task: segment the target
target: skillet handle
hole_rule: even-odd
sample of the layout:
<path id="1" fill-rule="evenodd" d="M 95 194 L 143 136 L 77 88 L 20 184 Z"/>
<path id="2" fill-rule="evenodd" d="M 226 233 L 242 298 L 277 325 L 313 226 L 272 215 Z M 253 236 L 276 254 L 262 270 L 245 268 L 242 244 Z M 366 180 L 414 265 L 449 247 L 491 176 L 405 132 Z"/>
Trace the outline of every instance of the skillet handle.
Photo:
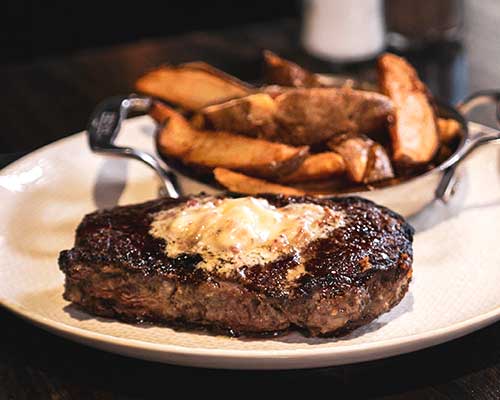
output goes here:
<path id="1" fill-rule="evenodd" d="M 148 97 L 140 97 L 133 95 L 128 96 L 117 96 L 106 99 L 98 105 L 91 116 L 87 130 L 89 145 L 93 152 L 109 155 L 130 158 L 141 161 L 155 171 L 159 177 L 162 184 L 159 194 L 174 198 L 179 198 L 179 192 L 176 186 L 176 179 L 173 173 L 163 168 L 157 160 L 150 154 L 139 150 L 128 147 L 122 147 L 115 145 L 114 141 L 119 133 L 122 123 L 130 112 L 147 112 L 150 108 L 152 103 L 152 99 Z"/>
<path id="2" fill-rule="evenodd" d="M 435 197 L 445 203 L 449 201 L 453 195 L 458 181 L 455 174 L 456 166 L 478 147 L 485 144 L 493 142 L 500 142 L 500 131 L 474 122 L 469 122 L 468 127 L 470 134 L 462 144 L 453 157 L 452 157 L 442 164 L 441 168 L 445 169 L 443 176 L 435 192 Z M 486 90 L 476 92 L 470 95 L 457 105 L 457 109 L 465 116 L 477 107 L 494 102 L 496 105 L 496 116 L 498 124 L 500 125 L 500 90 Z"/>
<path id="3" fill-rule="evenodd" d="M 459 103 L 457 104 L 457 108 L 462 115 L 466 115 L 469 113 L 475 108 L 482 105 L 490 103 L 496 103 L 496 114 L 497 122 L 500 123 L 500 89 L 495 89 L 491 90 L 484 90 L 478 91 L 468 96 Z"/>

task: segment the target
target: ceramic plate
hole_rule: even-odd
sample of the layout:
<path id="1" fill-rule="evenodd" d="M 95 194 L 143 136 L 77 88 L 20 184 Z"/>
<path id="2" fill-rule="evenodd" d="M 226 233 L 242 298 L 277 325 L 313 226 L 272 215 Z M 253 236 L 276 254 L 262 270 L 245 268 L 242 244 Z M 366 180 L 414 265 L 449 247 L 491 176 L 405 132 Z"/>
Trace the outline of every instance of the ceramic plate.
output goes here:
<path id="1" fill-rule="evenodd" d="M 88 150 L 85 134 L 81 133 L 47 146 L 19 160 L 0 172 L 0 255 L 0 301 L 7 308 L 36 324 L 59 335 L 97 348 L 139 358 L 176 364 L 208 367 L 266 369 L 320 367 L 377 359 L 420 349 L 458 337 L 498 320 L 500 316 L 500 247 L 497 242 L 500 235 L 500 188 L 498 146 L 486 146 L 466 162 L 465 174 L 452 204 L 445 206 L 435 203 L 411 220 L 417 228 L 414 246 L 414 277 L 409 292 L 399 305 L 370 324 L 340 339 L 322 339 L 306 338 L 297 333 L 271 339 L 253 339 L 231 338 L 200 333 L 179 332 L 165 327 L 131 325 L 92 316 L 78 310 L 62 299 L 63 275 L 57 267 L 58 251 L 72 247 L 75 228 L 84 214 L 100 208 L 143 201 L 157 196 L 157 182 L 152 172 L 138 162 L 98 157 Z M 126 121 L 119 142 L 151 151 L 154 124 L 147 116 Z M 183 178 L 184 191 L 197 192 L 203 187 Z"/>

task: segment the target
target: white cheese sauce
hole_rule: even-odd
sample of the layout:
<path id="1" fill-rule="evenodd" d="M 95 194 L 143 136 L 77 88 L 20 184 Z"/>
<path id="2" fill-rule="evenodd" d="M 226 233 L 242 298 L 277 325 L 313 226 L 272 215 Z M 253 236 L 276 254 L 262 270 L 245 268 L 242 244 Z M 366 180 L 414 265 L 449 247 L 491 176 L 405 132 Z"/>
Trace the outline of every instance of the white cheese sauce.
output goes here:
<path id="1" fill-rule="evenodd" d="M 343 224 L 343 215 L 329 208 L 313 204 L 299 203 L 277 208 L 264 199 L 252 197 L 225 199 L 207 198 L 199 200 L 190 200 L 184 204 L 167 210 L 158 212 L 151 223 L 150 234 L 167 242 L 166 252 L 169 257 L 175 257 L 184 253 L 199 253 L 203 259 L 196 267 L 223 274 L 237 272 L 240 267 L 268 263 L 288 254 L 297 254 L 312 241 L 326 237 L 335 229 Z M 289 272 L 288 280 L 294 280 L 305 272 L 303 267 Z"/>

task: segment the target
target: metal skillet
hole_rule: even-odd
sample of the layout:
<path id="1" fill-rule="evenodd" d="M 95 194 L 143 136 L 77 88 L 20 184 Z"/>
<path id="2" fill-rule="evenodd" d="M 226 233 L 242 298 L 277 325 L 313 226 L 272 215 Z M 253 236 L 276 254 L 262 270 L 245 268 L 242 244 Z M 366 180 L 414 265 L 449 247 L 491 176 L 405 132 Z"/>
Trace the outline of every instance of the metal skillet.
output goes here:
<path id="1" fill-rule="evenodd" d="M 500 124 L 500 90 L 488 90 L 475 93 L 467 97 L 455 107 L 437 102 L 438 117 L 454 118 L 461 125 L 462 135 L 453 153 L 443 162 L 422 174 L 411 177 L 394 184 L 360 188 L 347 194 L 362 196 L 394 210 L 404 216 L 412 216 L 434 201 L 448 202 L 454 193 L 458 178 L 457 169 L 465 158 L 477 148 L 487 143 L 500 142 L 500 131 L 468 120 L 467 115 L 478 106 L 490 103 L 495 103 L 497 119 Z M 114 141 L 119 133 L 122 121 L 131 113 L 146 113 L 152 105 L 152 98 L 129 95 L 109 98 L 99 104 L 92 115 L 87 130 L 90 148 L 97 153 L 130 158 L 141 161 L 154 170 L 160 179 L 161 184 L 160 195 L 176 198 L 183 194 L 177 180 L 177 176 L 173 169 L 152 155 L 136 149 L 116 146 Z M 346 193 L 332 193 L 327 195 L 322 193 L 322 197 L 345 195 Z M 186 172 L 175 171 L 181 175 Z"/>

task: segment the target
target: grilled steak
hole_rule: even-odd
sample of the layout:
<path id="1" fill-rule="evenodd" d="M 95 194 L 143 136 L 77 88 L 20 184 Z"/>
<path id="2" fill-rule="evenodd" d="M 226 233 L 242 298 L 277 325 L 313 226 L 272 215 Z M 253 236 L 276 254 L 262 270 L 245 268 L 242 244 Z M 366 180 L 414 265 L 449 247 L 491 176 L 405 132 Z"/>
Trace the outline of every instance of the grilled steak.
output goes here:
<path id="1" fill-rule="evenodd" d="M 258 335 L 280 333 L 294 328 L 315 336 L 340 335 L 369 322 L 397 304 L 407 291 L 411 276 L 413 229 L 398 215 L 367 200 L 355 197 L 331 199 L 274 195 L 261 195 L 256 201 L 271 209 L 269 218 L 277 218 L 268 237 L 276 236 L 269 246 L 251 254 L 251 248 L 230 248 L 228 253 L 211 252 L 201 245 L 201 233 L 189 238 L 180 236 L 169 239 L 157 234 L 166 227 L 172 235 L 172 225 L 187 230 L 184 218 L 191 210 L 214 210 L 213 204 L 225 204 L 233 198 L 201 196 L 181 199 L 160 199 L 136 205 L 120 207 L 87 215 L 78 227 L 74 248 L 60 252 L 59 265 L 66 276 L 64 298 L 93 314 L 132 322 L 147 321 L 181 325 L 205 327 L 232 334 Z M 307 204 L 305 226 L 294 232 L 296 243 L 291 246 L 276 227 L 281 224 L 291 232 L 294 220 L 285 214 Z M 160 215 L 169 224 L 155 225 Z M 216 221 L 213 226 L 203 225 L 203 229 L 216 229 Z M 226 234 L 219 229 L 208 234 Z M 283 209 L 284 218 L 274 213 Z M 221 222 L 231 224 L 229 216 Z"/>

